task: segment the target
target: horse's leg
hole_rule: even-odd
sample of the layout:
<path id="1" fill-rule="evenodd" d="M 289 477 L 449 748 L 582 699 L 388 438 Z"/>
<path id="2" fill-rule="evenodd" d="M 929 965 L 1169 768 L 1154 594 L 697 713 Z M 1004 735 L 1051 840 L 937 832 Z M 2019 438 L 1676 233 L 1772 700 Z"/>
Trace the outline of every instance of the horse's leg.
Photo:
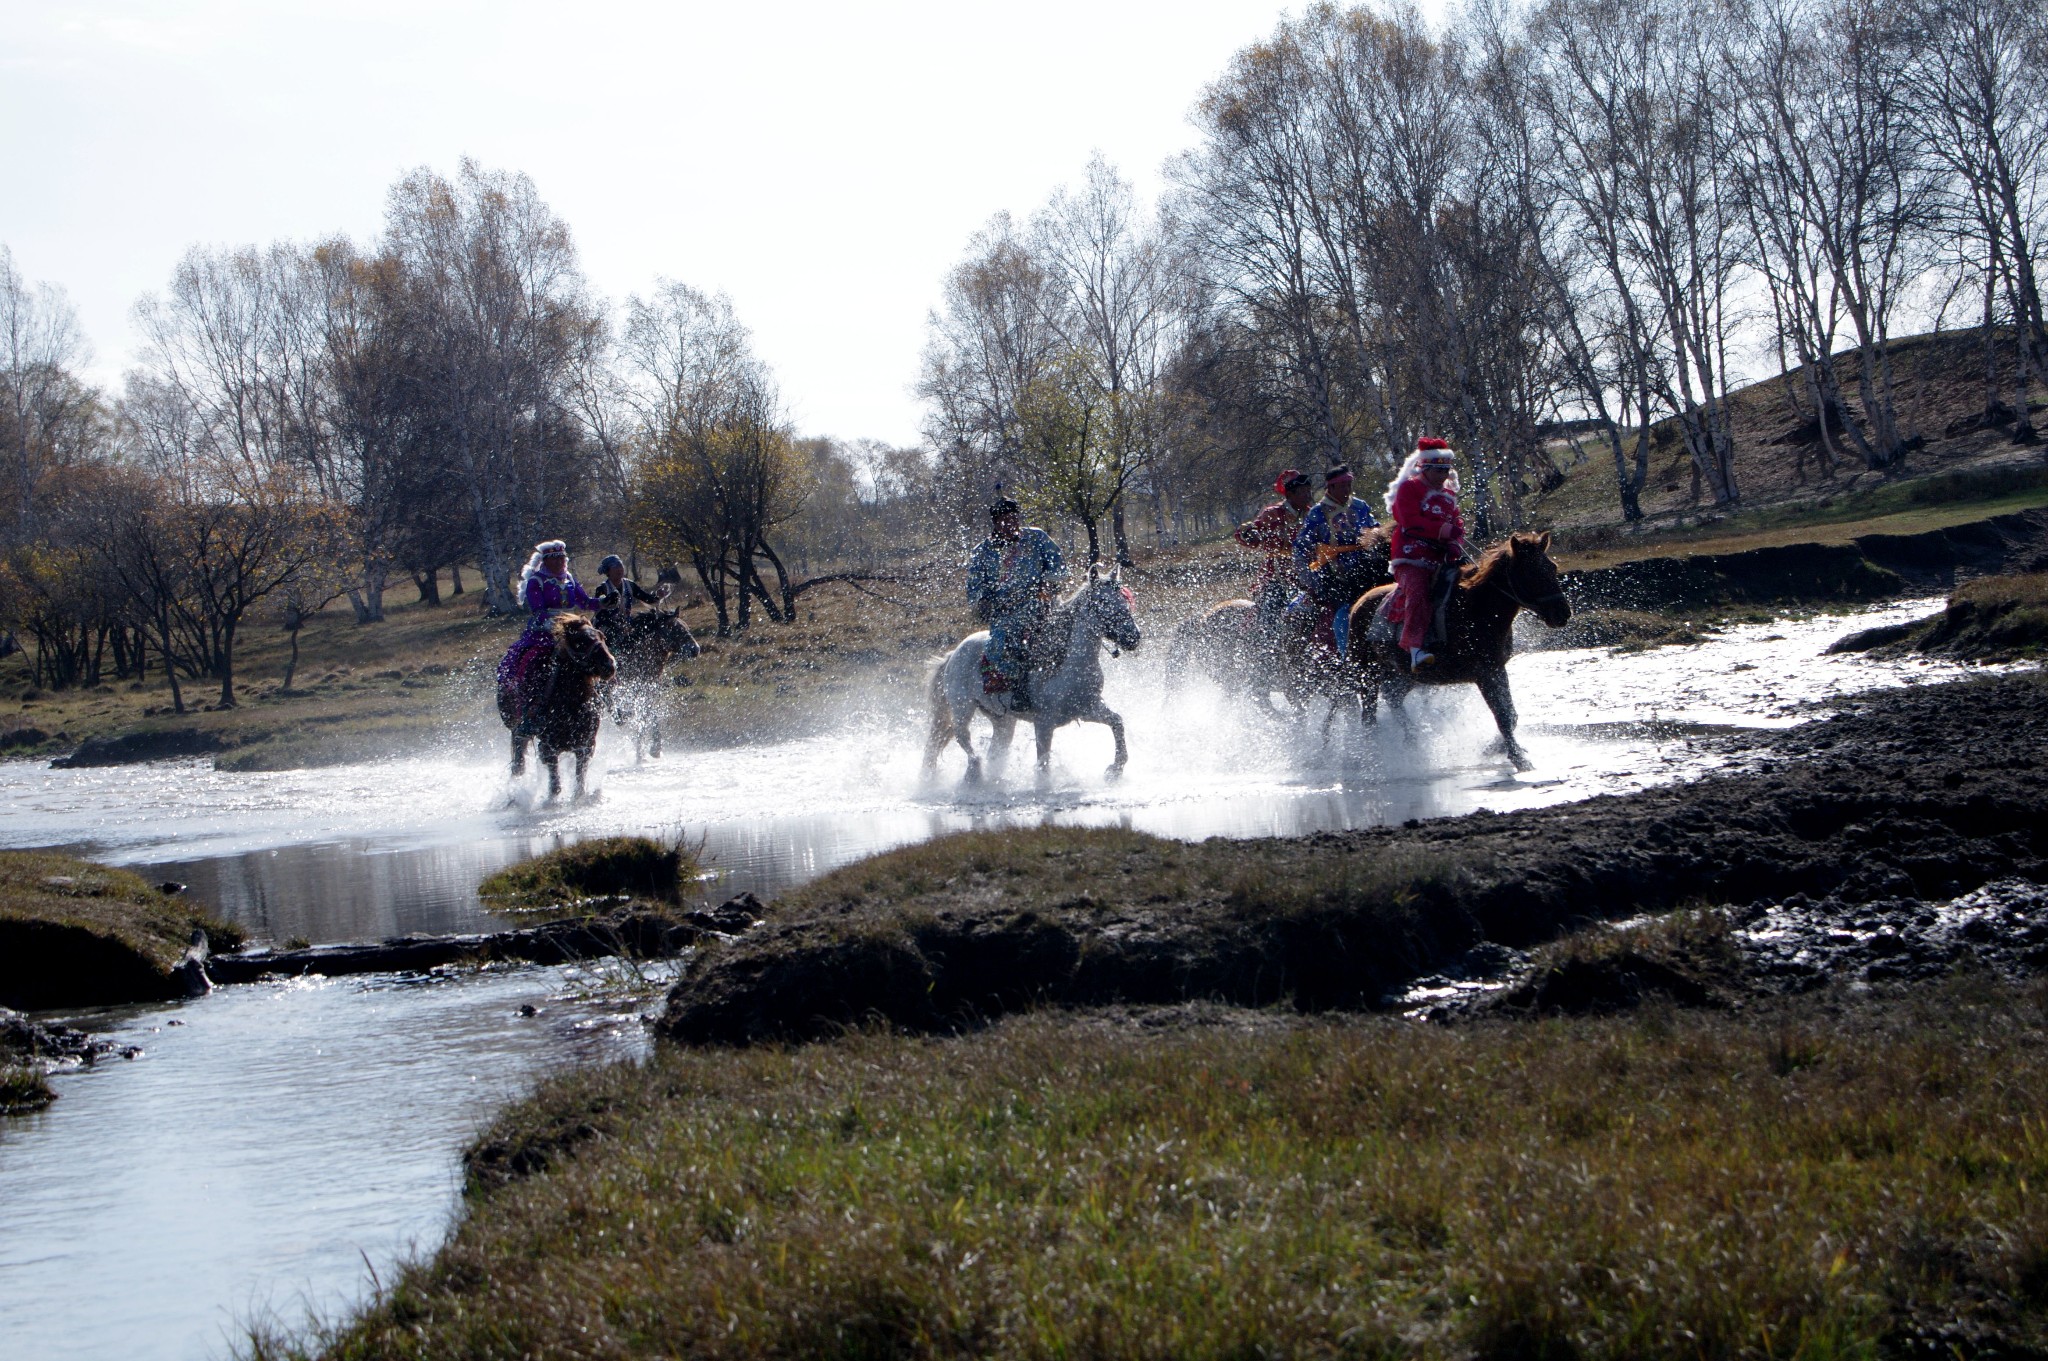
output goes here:
<path id="1" fill-rule="evenodd" d="M 660 759 L 662 755 L 662 722 L 658 713 L 647 723 L 647 733 L 650 759 Z"/>
<path id="2" fill-rule="evenodd" d="M 1528 771 L 1534 764 L 1519 743 L 1514 734 L 1517 716 L 1504 667 L 1483 674 L 1477 683 L 1482 696 L 1495 717 L 1506 753 L 1518 771 Z"/>
<path id="3" fill-rule="evenodd" d="M 585 797 L 587 767 L 594 749 L 594 743 L 589 746 L 580 746 L 574 750 L 574 799 L 580 800 Z"/>
<path id="4" fill-rule="evenodd" d="M 517 780 L 525 774 L 527 739 L 515 731 L 511 735 L 511 759 L 510 774 L 512 779 Z"/>
<path id="5" fill-rule="evenodd" d="M 1362 666 L 1359 693 L 1360 715 L 1362 724 L 1369 727 L 1376 726 L 1378 702 L 1380 690 L 1380 674 L 1376 665 L 1369 662 Z"/>
<path id="6" fill-rule="evenodd" d="M 1389 667 L 1384 674 L 1383 685 L 1388 704 L 1400 722 L 1405 736 L 1412 738 L 1415 732 L 1414 720 L 1405 707 L 1405 700 L 1415 687 L 1413 681 L 1396 667 Z"/>
<path id="7" fill-rule="evenodd" d="M 965 713 L 956 707 L 951 714 L 952 738 L 965 754 L 967 759 L 966 779 L 971 782 L 981 779 L 982 769 L 981 757 L 972 749 L 969 727 L 973 710 L 970 706 Z"/>
<path id="8" fill-rule="evenodd" d="M 1052 740 L 1055 729 L 1053 725 L 1037 721 L 1034 725 L 1036 745 L 1036 768 L 1039 775 L 1043 777 L 1049 774 L 1050 768 Z"/>
<path id="9" fill-rule="evenodd" d="M 552 800 L 559 797 L 561 790 L 561 778 L 558 764 L 560 752 L 542 745 L 538 749 L 538 757 L 545 766 L 548 778 L 548 799 Z"/>
<path id="10" fill-rule="evenodd" d="M 1007 715 L 999 718 L 992 718 L 992 731 L 988 754 L 989 767 L 992 777 L 1000 778 L 1006 766 L 1017 722 L 1014 717 Z"/>

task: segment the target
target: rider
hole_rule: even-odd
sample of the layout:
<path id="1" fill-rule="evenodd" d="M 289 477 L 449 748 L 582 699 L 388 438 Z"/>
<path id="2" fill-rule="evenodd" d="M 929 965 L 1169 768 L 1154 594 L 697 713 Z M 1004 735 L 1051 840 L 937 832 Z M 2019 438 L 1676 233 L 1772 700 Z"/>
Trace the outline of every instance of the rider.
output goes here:
<path id="1" fill-rule="evenodd" d="M 1385 502 L 1391 523 L 1390 556 L 1397 591 L 1387 613 L 1401 624 L 1400 645 L 1408 650 L 1412 670 L 1420 670 L 1436 661 L 1425 645 L 1434 609 L 1432 590 L 1439 572 L 1462 561 L 1465 555 L 1465 528 L 1457 502 L 1459 488 L 1454 455 L 1446 439 L 1423 436 L 1387 489 Z"/>
<path id="2" fill-rule="evenodd" d="M 1253 596 L 1261 632 L 1267 632 L 1294 592 L 1291 570 L 1293 544 L 1313 499 L 1309 474 L 1290 468 L 1281 472 L 1273 485 L 1283 499 L 1262 509 L 1253 519 L 1237 527 L 1234 536 L 1239 544 L 1261 556 Z"/>
<path id="3" fill-rule="evenodd" d="M 566 544 L 560 540 L 548 540 L 537 544 L 520 577 L 519 597 L 529 614 L 526 628 L 507 651 L 499 666 L 498 679 L 502 685 L 517 685 L 535 660 L 554 645 L 550 626 L 556 613 L 571 609 L 595 610 L 599 603 L 587 594 L 569 571 Z"/>
<path id="4" fill-rule="evenodd" d="M 617 554 L 609 554 L 599 563 L 600 581 L 594 594 L 597 626 L 615 652 L 621 643 L 635 603 L 657 604 L 671 593 L 671 585 L 665 582 L 653 593 L 625 576 L 625 565 Z"/>
<path id="5" fill-rule="evenodd" d="M 1042 622 L 1057 588 L 1068 576 L 1059 548 L 1043 529 L 1022 525 L 1019 504 L 1001 496 L 989 508 L 992 534 L 975 549 L 968 564 L 967 595 L 980 618 L 989 624 L 990 637 L 983 664 L 983 682 L 986 693 L 1009 691 L 1012 712 L 1030 713 L 1029 674 L 1032 633 Z"/>
<path id="6" fill-rule="evenodd" d="M 1338 563 L 1344 555 L 1366 549 L 1369 532 L 1379 524 L 1365 501 L 1352 495 L 1354 477 L 1348 465 L 1338 464 L 1324 473 L 1324 497 L 1308 510 L 1293 543 L 1294 575 L 1306 592 L 1289 609 L 1305 609 L 1312 602 L 1317 611 L 1315 638 L 1343 658 L 1348 640 L 1349 600 L 1340 599 Z"/>

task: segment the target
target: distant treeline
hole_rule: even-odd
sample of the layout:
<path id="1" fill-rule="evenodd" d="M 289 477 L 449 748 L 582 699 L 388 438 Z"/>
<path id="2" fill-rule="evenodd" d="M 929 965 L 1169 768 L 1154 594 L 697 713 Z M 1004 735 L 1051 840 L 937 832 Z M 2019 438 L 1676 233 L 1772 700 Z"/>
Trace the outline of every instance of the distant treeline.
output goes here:
<path id="1" fill-rule="evenodd" d="M 362 624 L 382 619 L 386 588 L 405 579 L 438 604 L 442 574 L 461 592 L 463 565 L 476 564 L 488 608 L 514 611 L 513 581 L 537 538 L 571 537 L 586 574 L 607 548 L 695 575 L 725 627 L 792 615 L 806 582 L 791 570 L 817 556 L 852 562 L 931 549 L 929 474 L 920 451 L 795 437 L 770 375 L 726 301 L 669 281 L 615 311 L 588 293 L 566 227 L 524 177 L 464 164 L 453 182 L 423 169 L 393 187 L 382 239 L 189 252 L 165 290 L 136 306 L 145 346 L 118 395 L 96 391 L 78 375 L 86 345 L 60 291 L 28 285 L 0 246 L 0 439 L 9 473 L 0 511 L 0 619 L 32 653 L 36 683 L 58 687 L 141 673 L 154 657 L 183 709 L 182 680 L 211 677 L 233 704 L 235 639 L 253 614 L 295 630 L 307 614 L 344 597 Z"/>
<path id="2" fill-rule="evenodd" d="M 1450 436 L 1469 463 L 1465 482 L 1483 528 L 1519 524 L 1525 489 L 1556 477 L 1544 445 L 1565 420 L 1612 456 L 1619 515 L 1639 519 L 1654 427 L 1675 421 L 1703 493 L 1721 504 L 1739 500 L 1728 398 L 1737 370 L 1776 361 L 1797 422 L 1817 429 L 1820 461 L 1889 468 L 1905 454 L 1886 343 L 1901 322 L 1979 328 L 1986 418 L 2032 440 L 2025 393 L 2048 369 L 2039 276 L 2048 217 L 2048 7 L 2035 0 L 1559 0 L 1531 6 L 1480 0 L 1442 31 L 1403 5 L 1315 6 L 1233 60 L 1194 110 L 1200 143 L 1170 166 L 1170 189 L 1153 211 L 1104 163 L 1021 225 L 998 215 L 951 274 L 924 368 L 932 447 L 953 500 L 964 508 L 999 480 L 1124 543 L 1128 507 L 1145 504 L 1156 526 L 1241 500 L 1280 464 L 1392 466 L 1423 432 Z"/>

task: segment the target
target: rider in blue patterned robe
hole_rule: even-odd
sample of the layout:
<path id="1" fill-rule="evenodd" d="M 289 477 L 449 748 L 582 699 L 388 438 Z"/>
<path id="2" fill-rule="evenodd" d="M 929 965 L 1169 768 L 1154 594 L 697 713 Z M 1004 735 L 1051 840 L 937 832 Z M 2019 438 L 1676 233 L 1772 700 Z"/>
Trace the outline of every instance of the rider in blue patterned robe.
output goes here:
<path id="1" fill-rule="evenodd" d="M 1021 512 L 1015 502 L 1003 497 L 989 507 L 993 533 L 975 549 L 968 564 L 967 594 L 979 617 L 989 624 L 990 639 L 985 655 L 985 685 L 991 692 L 1010 691 L 1012 712 L 1029 712 L 1033 706 L 1029 690 L 1030 646 L 1059 585 L 1069 576 L 1057 544 L 1040 528 L 1021 525 Z"/>

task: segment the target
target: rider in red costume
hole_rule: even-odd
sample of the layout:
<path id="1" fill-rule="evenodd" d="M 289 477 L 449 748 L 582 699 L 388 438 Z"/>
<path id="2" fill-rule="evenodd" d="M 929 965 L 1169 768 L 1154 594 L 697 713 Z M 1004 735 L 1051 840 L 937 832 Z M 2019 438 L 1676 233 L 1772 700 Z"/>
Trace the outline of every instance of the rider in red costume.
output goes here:
<path id="1" fill-rule="evenodd" d="M 1433 611 L 1433 588 L 1439 571 L 1455 567 L 1465 556 L 1465 527 L 1457 502 L 1459 489 L 1454 457 L 1447 440 L 1424 436 L 1387 489 L 1386 504 L 1389 513 L 1391 565 L 1397 588 L 1388 616 L 1401 624 L 1400 645 L 1408 650 L 1412 669 L 1420 670 L 1436 660 L 1425 645 Z"/>
<path id="2" fill-rule="evenodd" d="M 1306 473 L 1290 468 L 1279 473 L 1274 486 L 1283 499 L 1264 508 L 1251 520 L 1237 527 L 1234 536 L 1238 543 L 1261 557 L 1252 594 L 1261 626 L 1268 626 L 1277 618 L 1296 589 L 1292 577 L 1293 544 L 1312 501 L 1311 478 Z"/>

